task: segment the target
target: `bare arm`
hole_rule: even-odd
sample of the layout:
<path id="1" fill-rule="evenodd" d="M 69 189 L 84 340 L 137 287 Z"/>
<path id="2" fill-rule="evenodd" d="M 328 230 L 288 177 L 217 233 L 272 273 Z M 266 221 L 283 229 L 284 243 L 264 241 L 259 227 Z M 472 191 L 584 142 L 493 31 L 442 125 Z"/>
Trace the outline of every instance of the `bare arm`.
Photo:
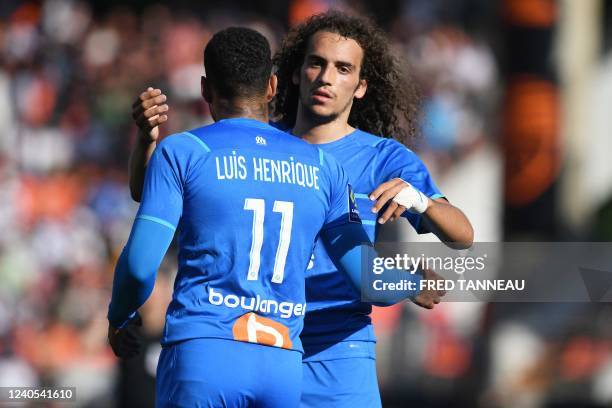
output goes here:
<path id="1" fill-rule="evenodd" d="M 370 264 L 371 260 L 378 256 L 361 224 L 347 223 L 339 226 L 321 231 L 321 239 L 330 258 L 339 271 L 343 272 L 357 291 L 369 298 L 377 293 L 371 291 L 371 279 L 375 279 L 388 283 L 395 283 L 407 280 L 414 282 L 417 288 L 386 292 L 381 298 L 377 299 L 375 305 L 380 306 L 389 306 L 409 297 L 417 305 L 427 309 L 433 309 L 445 294 L 445 291 L 435 290 L 430 289 L 429 285 L 422 286 L 420 282 L 424 280 L 436 281 L 443 278 L 431 270 L 421 270 L 422 276 L 415 276 L 399 269 L 387 269 L 384 275 L 363 275 L 362 270 L 364 256 L 371 257 L 365 264 Z"/>
<path id="2" fill-rule="evenodd" d="M 137 140 L 130 155 L 129 162 L 129 185 L 132 198 L 136 201 L 140 203 L 144 181 L 145 172 L 148 162 L 156 147 L 159 136 L 159 125 L 167 121 L 167 112 L 169 108 L 165 102 L 167 98 L 160 89 L 149 88 L 138 96 L 132 107 L 132 116 L 136 125 L 138 126 L 138 133 Z"/>
<path id="3" fill-rule="evenodd" d="M 431 201 L 431 205 L 423 215 L 423 220 L 428 230 L 432 232 L 443 242 L 450 247 L 456 249 L 466 249 L 472 246 L 474 242 L 474 230 L 471 223 L 462 211 L 441 197 Z"/>
<path id="4" fill-rule="evenodd" d="M 431 204 L 425 213 L 423 213 L 423 220 L 428 229 L 436 235 L 439 239 L 450 247 L 456 249 L 466 249 L 472 246 L 474 232 L 471 223 L 462 211 L 442 198 L 430 200 Z"/>
<path id="5" fill-rule="evenodd" d="M 146 167 L 151 156 L 156 147 L 156 141 L 148 142 L 145 138 L 148 136 L 140 134 L 142 133 L 139 129 L 138 138 L 130 155 L 129 162 L 129 184 L 131 196 L 134 201 L 140 202 L 144 183 L 144 179 Z"/>
<path id="6" fill-rule="evenodd" d="M 388 207 L 379 218 L 378 222 L 382 224 L 389 220 L 393 221 L 398 218 L 407 210 L 414 210 L 411 204 L 401 205 L 394 200 L 401 191 L 407 188 L 417 191 L 413 193 L 415 205 L 422 216 L 426 227 L 448 246 L 455 249 L 465 249 L 472 246 L 474 233 L 470 222 L 463 212 L 442 198 L 432 200 L 426 197 L 403 180 L 397 178 L 381 184 L 370 195 L 371 199 L 376 200 L 371 211 L 378 213 L 388 202 Z"/>

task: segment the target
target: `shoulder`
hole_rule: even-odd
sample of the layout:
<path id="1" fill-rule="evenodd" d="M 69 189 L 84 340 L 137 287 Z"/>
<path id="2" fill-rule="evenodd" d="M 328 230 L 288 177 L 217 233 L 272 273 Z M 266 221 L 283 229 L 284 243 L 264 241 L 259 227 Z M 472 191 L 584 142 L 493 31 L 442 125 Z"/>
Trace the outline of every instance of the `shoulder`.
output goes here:
<path id="1" fill-rule="evenodd" d="M 377 136 L 360 130 L 356 130 L 352 138 L 353 142 L 362 146 L 371 148 L 379 161 L 385 161 L 390 158 L 399 158 L 410 161 L 421 162 L 421 161 L 417 154 L 403 144 L 392 138 Z"/>
<path id="2" fill-rule="evenodd" d="M 201 135 L 192 131 L 183 131 L 168 136 L 159 142 L 152 156 L 151 165 L 164 167 L 168 165 L 178 174 L 185 179 L 193 167 L 200 163 L 206 162 L 211 150 L 209 146 L 204 142 Z"/>
<path id="3" fill-rule="evenodd" d="M 215 138 L 216 135 L 226 132 L 230 130 L 231 125 L 225 123 L 218 122 L 172 134 L 166 137 L 157 145 L 166 150 L 180 153 L 205 154 L 210 152 L 215 146 L 214 139 L 226 140 L 223 138 Z"/>
<path id="4" fill-rule="evenodd" d="M 315 147 L 318 155 L 319 160 L 319 164 L 322 173 L 326 175 L 332 185 L 338 182 L 346 182 L 346 175 L 344 170 L 342 166 L 338 160 L 334 158 L 334 156 L 328 153 L 317 147 Z"/>
<path id="5" fill-rule="evenodd" d="M 376 150 L 380 153 L 388 154 L 398 152 L 405 152 L 416 156 L 413 151 L 393 138 L 379 136 L 356 129 L 351 139 L 354 143 L 364 147 L 370 147 Z"/>
<path id="6" fill-rule="evenodd" d="M 211 150 L 204 141 L 198 136 L 190 131 L 184 131 L 167 136 L 160 142 L 158 144 L 156 151 L 160 151 L 177 155 L 192 155 L 197 152 L 207 153 Z M 199 146 L 199 148 L 195 147 Z"/>
<path id="7" fill-rule="evenodd" d="M 356 129 L 353 134 L 350 135 L 352 141 L 356 144 L 363 146 L 377 147 L 380 143 L 390 139 L 388 139 L 363 131 L 359 129 Z"/>
<path id="8" fill-rule="evenodd" d="M 335 169 L 340 167 L 340 165 L 333 155 L 327 153 L 322 149 L 313 144 L 308 146 L 314 147 L 319 158 L 319 165 L 324 168 L 331 169 Z"/>
<path id="9" fill-rule="evenodd" d="M 381 138 L 376 145 L 379 158 L 386 161 L 389 160 L 400 160 L 408 164 L 418 164 L 423 163 L 416 153 L 401 143 L 393 139 Z"/>
<path id="10" fill-rule="evenodd" d="M 416 155 L 412 150 L 396 140 L 391 138 L 379 138 L 379 139 L 375 146 L 382 152 L 401 152 L 416 156 Z"/>

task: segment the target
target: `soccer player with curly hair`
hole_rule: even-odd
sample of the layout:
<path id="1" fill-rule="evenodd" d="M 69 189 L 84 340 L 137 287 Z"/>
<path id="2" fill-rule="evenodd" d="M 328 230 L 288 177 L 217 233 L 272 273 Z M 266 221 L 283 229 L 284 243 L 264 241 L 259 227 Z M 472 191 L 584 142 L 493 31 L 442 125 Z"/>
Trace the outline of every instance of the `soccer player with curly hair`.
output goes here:
<path id="1" fill-rule="evenodd" d="M 422 161 L 407 147 L 416 135 L 418 100 L 415 88 L 390 50 L 385 34 L 367 19 L 333 11 L 312 17 L 290 31 L 274 59 L 278 78 L 278 91 L 272 103 L 272 116 L 277 126 L 313 144 L 342 164 L 353 187 L 363 223 L 370 240 L 374 240 L 378 226 L 390 220 L 406 218 L 419 233 L 432 232 L 453 248 L 468 248 L 473 242 L 473 229 L 464 214 L 449 203 L 436 186 Z M 323 242 L 317 241 L 306 275 L 306 299 L 308 306 L 301 338 L 304 348 L 301 407 L 376 407 L 381 405 L 375 366 L 375 338 L 370 316 L 372 305 L 361 301 L 360 293 L 338 270 Z M 140 142 L 132 154 L 130 186 L 134 198 L 139 199 L 147 157 L 155 148 L 159 125 L 167 119 L 165 97 L 159 89 L 148 88 L 134 104 L 135 119 L 139 125 Z M 412 299 L 421 306 L 430 308 L 440 300 L 437 293 Z"/>
<path id="2" fill-rule="evenodd" d="M 473 231 L 470 223 L 463 213 L 448 202 L 437 188 L 421 160 L 407 147 L 415 137 L 418 124 L 418 98 L 416 89 L 397 58 L 391 53 L 387 36 L 368 19 L 332 11 L 312 17 L 289 32 L 274 59 L 279 81 L 277 93 L 273 102 L 275 119 L 285 128 L 333 156 L 342 164 L 354 189 L 363 223 L 371 239 L 375 239 L 377 226 L 402 217 L 406 218 L 419 233 L 432 232 L 449 245 L 458 249 L 472 246 Z M 370 318 L 371 305 L 360 301 L 359 294 L 341 280 L 323 245 L 318 243 L 315 248 L 312 268 L 307 272 L 306 290 L 308 306 L 302 338 L 304 346 L 302 407 L 316 407 L 328 404 L 335 407 L 373 407 L 380 406 L 375 364 L 375 337 Z"/>

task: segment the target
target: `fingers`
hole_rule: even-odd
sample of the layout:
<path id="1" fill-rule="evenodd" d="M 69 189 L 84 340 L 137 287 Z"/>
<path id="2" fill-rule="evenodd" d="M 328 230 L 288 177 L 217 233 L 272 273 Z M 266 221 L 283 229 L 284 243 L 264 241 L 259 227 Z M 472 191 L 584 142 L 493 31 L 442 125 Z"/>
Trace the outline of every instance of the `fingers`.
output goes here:
<path id="1" fill-rule="evenodd" d="M 146 91 L 140 94 L 138 98 L 134 103 L 132 107 L 132 116 L 136 124 L 142 132 L 149 135 L 152 142 L 158 138 L 159 131 L 155 128 L 168 120 L 168 114 L 169 106 L 165 103 L 167 99 L 160 89 L 156 89 L 149 87 Z"/>
<path id="2" fill-rule="evenodd" d="M 145 119 L 149 120 L 156 116 L 163 114 L 169 110 L 169 106 L 165 104 L 161 105 L 156 105 L 144 111 L 142 115 L 139 116 L 139 120 L 141 116 Z"/>
<path id="3" fill-rule="evenodd" d="M 168 120 L 168 116 L 166 115 L 155 115 L 147 121 L 148 125 L 141 127 L 144 131 L 145 129 L 143 128 L 148 126 L 149 130 L 154 128 L 162 124 Z"/>
<path id="4" fill-rule="evenodd" d="M 415 298 L 414 303 L 419 306 L 430 310 L 434 308 L 434 302 L 425 294 L 421 294 Z"/>
<path id="5" fill-rule="evenodd" d="M 167 100 L 166 95 L 161 95 L 156 97 L 142 102 L 136 106 L 132 110 L 132 117 L 135 119 L 141 115 L 142 113 L 159 106 L 169 106 L 163 103 Z"/>
<path id="6" fill-rule="evenodd" d="M 406 186 L 406 183 L 402 179 L 396 178 L 379 185 L 370 195 L 369 198 L 376 201 L 372 208 L 372 212 L 376 213 L 382 209 L 389 200 L 393 199 L 402 188 Z"/>
<path id="7" fill-rule="evenodd" d="M 118 330 L 117 329 L 109 330 L 109 341 L 113 352 L 118 358 L 128 359 L 137 356 L 142 348 L 140 338 L 138 332 L 138 322 L 131 322 L 128 326 L 122 329 Z"/>
<path id="8" fill-rule="evenodd" d="M 169 106 L 164 104 L 164 105 L 152 107 L 141 113 L 135 120 L 136 125 L 143 130 L 148 132 L 153 128 L 167 121 L 168 117 L 165 113 L 169 111 Z"/>
<path id="9" fill-rule="evenodd" d="M 415 304 L 424 308 L 429 309 L 433 309 L 437 304 L 441 303 L 442 297 L 446 294 L 446 290 L 436 290 L 437 285 L 436 282 L 444 279 L 438 274 L 434 271 L 430 269 L 422 269 L 422 279 L 428 281 L 433 281 L 433 289 L 431 285 L 424 285 L 428 288 L 422 291 L 415 299 Z"/>
<path id="10" fill-rule="evenodd" d="M 370 193 L 369 197 L 371 201 L 377 200 L 380 195 L 385 191 L 393 187 L 399 183 L 404 183 L 403 180 L 397 178 L 383 183 L 378 186 L 375 190 Z"/>
<path id="11" fill-rule="evenodd" d="M 157 105 L 163 104 L 167 99 L 166 95 L 162 94 L 161 95 L 154 97 L 151 98 L 146 100 L 141 103 L 141 107 L 146 110 Z"/>
<path id="12" fill-rule="evenodd" d="M 380 195 L 375 203 L 372 208 L 372 212 L 375 213 L 379 212 L 389 201 L 393 199 L 402 188 L 404 188 L 404 185 L 397 184 L 392 187 L 386 190 Z M 398 207 L 394 205 L 393 210 L 394 210 Z M 392 214 L 390 212 L 389 216 Z"/>
<path id="13" fill-rule="evenodd" d="M 430 310 L 434 308 L 434 302 L 430 299 L 429 298 L 424 302 L 423 307 Z"/>
<path id="14" fill-rule="evenodd" d="M 154 89 L 150 87 L 144 92 L 142 92 L 132 105 L 132 117 L 135 119 L 140 116 L 143 112 L 152 107 L 163 104 L 167 99 L 166 95 L 164 95 L 160 89 Z"/>
<path id="15" fill-rule="evenodd" d="M 432 309 L 441 302 L 441 298 L 437 295 L 436 291 L 425 291 L 418 295 L 414 302 L 417 305 L 427 309 Z"/>
<path id="16" fill-rule="evenodd" d="M 444 280 L 444 278 L 433 270 L 429 269 L 425 269 L 424 272 L 424 276 L 423 274 L 424 279 L 436 281 Z M 439 301 L 441 297 L 442 297 L 446 295 L 447 291 L 443 289 L 439 289 L 441 290 L 436 290 L 435 293 L 437 296 Z"/>
<path id="17" fill-rule="evenodd" d="M 132 106 L 133 109 L 140 105 L 145 101 L 156 97 L 160 95 L 162 95 L 161 89 L 155 89 L 151 87 L 148 87 L 146 91 L 142 92 L 135 101 Z"/>
<path id="18" fill-rule="evenodd" d="M 440 303 L 441 300 L 437 293 L 437 291 L 430 291 L 429 296 L 429 300 L 433 309 L 434 305 L 436 305 Z"/>
<path id="19" fill-rule="evenodd" d="M 119 344 L 122 358 L 130 358 L 138 354 L 141 348 L 141 344 L 140 337 L 138 333 L 138 322 L 131 322 L 122 332 Z"/>
<path id="20" fill-rule="evenodd" d="M 387 208 L 383 214 L 378 220 L 379 224 L 384 224 L 395 212 L 397 210 L 398 204 L 392 201 L 391 201 Z"/>
<path id="21" fill-rule="evenodd" d="M 389 219 L 389 221 L 394 221 L 400 218 L 402 214 L 406 211 L 406 208 L 404 206 L 398 205 L 396 210 L 393 213 Z"/>

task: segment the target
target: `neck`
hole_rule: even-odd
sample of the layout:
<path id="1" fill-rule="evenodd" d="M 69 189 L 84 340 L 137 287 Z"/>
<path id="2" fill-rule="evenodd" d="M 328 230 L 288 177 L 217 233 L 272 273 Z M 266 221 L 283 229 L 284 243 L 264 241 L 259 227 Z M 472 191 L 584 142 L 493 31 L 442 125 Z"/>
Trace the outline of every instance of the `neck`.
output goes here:
<path id="1" fill-rule="evenodd" d="M 211 112 L 214 120 L 216 121 L 224 119 L 237 118 L 248 118 L 257 120 L 265 123 L 269 122 L 268 104 L 263 100 L 241 99 L 217 99 L 211 106 Z"/>
<path id="2" fill-rule="evenodd" d="M 292 133 L 311 144 L 320 144 L 333 142 L 343 138 L 356 129 L 348 124 L 348 117 L 351 109 L 346 110 L 336 117 L 323 118 L 312 114 L 312 112 L 298 103 L 298 112 Z"/>

